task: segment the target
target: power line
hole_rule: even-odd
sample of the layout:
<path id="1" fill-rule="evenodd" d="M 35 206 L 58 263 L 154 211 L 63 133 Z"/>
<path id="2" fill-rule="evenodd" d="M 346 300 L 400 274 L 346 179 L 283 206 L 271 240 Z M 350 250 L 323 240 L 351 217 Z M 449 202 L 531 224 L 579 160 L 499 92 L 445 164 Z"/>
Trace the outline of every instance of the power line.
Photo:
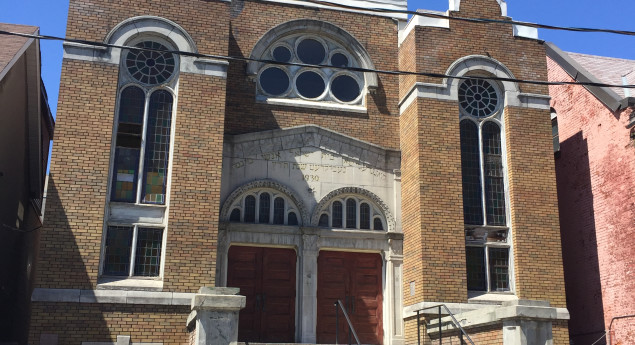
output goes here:
<path id="1" fill-rule="evenodd" d="M 39 35 L 20 33 L 0 30 L 0 35 L 7 35 L 44 40 L 54 40 L 98 47 L 126 49 L 137 51 L 152 51 L 162 53 L 170 53 L 185 56 L 201 58 L 248 62 L 257 62 L 267 64 L 316 68 L 327 68 L 360 72 L 367 73 L 365 72 L 392 75 L 406 75 L 423 76 L 437 78 L 451 78 L 463 80 L 472 79 L 478 79 L 499 81 L 549 86 L 570 85 L 577 85 L 599 87 L 632 88 L 635 89 L 635 85 L 608 84 L 604 83 L 577 81 L 553 81 L 531 80 L 490 76 L 456 76 L 439 73 L 392 70 L 371 69 L 359 67 L 339 67 L 323 64 L 310 64 L 290 62 L 284 62 L 272 60 L 233 56 L 216 55 L 197 53 L 175 50 L 168 50 L 119 45 L 100 42 L 45 35 Z"/>
<path id="2" fill-rule="evenodd" d="M 328 1 L 314 0 L 296 0 L 294 1 L 305 2 L 315 4 L 325 4 L 329 6 L 368 12 L 406 14 L 433 18 L 476 23 L 481 23 L 512 24 L 530 27 L 554 30 L 558 30 L 578 32 L 585 32 L 608 33 L 631 36 L 635 36 L 635 31 L 595 28 L 573 27 L 567 27 L 519 21 L 511 20 L 504 20 L 481 18 L 471 18 L 467 17 L 451 16 L 443 14 L 405 10 L 390 9 L 384 8 L 370 8 L 362 7 L 340 4 Z M 261 1 L 259 0 L 250 0 L 253 1 Z"/>

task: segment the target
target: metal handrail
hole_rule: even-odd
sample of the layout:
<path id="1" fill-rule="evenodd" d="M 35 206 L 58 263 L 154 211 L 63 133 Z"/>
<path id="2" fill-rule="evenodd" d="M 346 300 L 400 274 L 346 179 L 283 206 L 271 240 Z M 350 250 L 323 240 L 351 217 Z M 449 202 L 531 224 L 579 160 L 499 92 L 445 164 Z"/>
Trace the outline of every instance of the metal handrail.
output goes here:
<path id="1" fill-rule="evenodd" d="M 352 324 L 348 315 L 345 308 L 340 300 L 338 299 L 334 304 L 336 308 L 336 343 L 337 345 L 339 340 L 338 331 L 339 327 L 338 323 L 338 311 L 337 307 L 339 304 L 339 306 L 342 311 L 349 326 L 349 328 L 353 335 L 358 345 L 362 345 L 361 344 Z M 350 336 L 349 338 L 349 344 L 350 342 Z"/>
<path id="2" fill-rule="evenodd" d="M 433 306 L 424 308 L 417 310 L 417 327 L 418 343 L 421 344 L 420 337 L 420 329 L 419 331 L 420 321 L 419 312 L 425 310 L 429 309 L 438 308 L 439 310 L 439 339 L 441 344 L 442 333 L 441 314 L 441 307 L 443 307 L 451 318 L 455 326 L 458 327 L 461 332 L 467 339 L 471 345 L 474 345 L 474 343 L 467 333 L 460 324 L 453 314 L 445 304 L 440 304 Z"/>

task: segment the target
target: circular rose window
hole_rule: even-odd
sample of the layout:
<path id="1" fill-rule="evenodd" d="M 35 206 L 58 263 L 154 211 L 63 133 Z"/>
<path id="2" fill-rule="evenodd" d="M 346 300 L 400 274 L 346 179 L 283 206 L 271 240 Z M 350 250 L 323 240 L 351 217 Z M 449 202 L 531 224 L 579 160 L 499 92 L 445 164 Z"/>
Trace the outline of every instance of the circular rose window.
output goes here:
<path id="1" fill-rule="evenodd" d="M 135 45 L 135 47 L 153 49 L 151 50 L 132 50 L 128 51 L 125 62 L 127 70 L 133 78 L 142 83 L 149 85 L 161 84 L 167 81 L 173 75 L 175 68 L 175 59 L 173 54 L 160 52 L 155 50 L 169 50 L 163 45 L 157 42 L 145 41 Z"/>
<path id="2" fill-rule="evenodd" d="M 460 84 L 458 95 L 460 107 L 468 114 L 477 117 L 487 117 L 492 115 L 498 110 L 498 95 L 496 90 L 490 82 L 482 79 L 467 79 Z"/>

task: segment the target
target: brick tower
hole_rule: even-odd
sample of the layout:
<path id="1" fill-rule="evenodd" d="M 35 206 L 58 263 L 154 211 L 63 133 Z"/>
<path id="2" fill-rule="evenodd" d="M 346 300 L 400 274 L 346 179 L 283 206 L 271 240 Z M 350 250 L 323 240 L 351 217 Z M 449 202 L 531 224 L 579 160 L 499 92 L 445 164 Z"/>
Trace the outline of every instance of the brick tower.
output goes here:
<path id="1" fill-rule="evenodd" d="M 111 48 L 65 43 L 55 148 L 52 157 L 47 223 L 42 240 L 37 287 L 33 294 L 31 344 L 184 344 L 218 344 L 201 314 L 203 305 L 222 310 L 217 294 L 231 295 L 229 287 L 239 288 L 246 305 L 224 329 L 236 329 L 239 341 L 269 343 L 344 343 L 352 335 L 342 318 L 336 323 L 336 300 L 346 310 L 362 344 L 417 344 L 417 312 L 434 326 L 432 305 L 445 304 L 477 344 L 567 344 L 568 340 L 547 87 L 490 79 L 507 78 L 547 80 L 545 49 L 533 30 L 508 24 L 483 24 L 451 20 L 457 16 L 507 20 L 504 0 L 451 0 L 447 19 L 372 11 L 376 7 L 406 10 L 406 1 L 336 0 L 331 4 L 296 0 L 246 1 L 118 1 L 70 0 L 67 36 L 112 44 Z M 421 343 L 439 342 L 439 330 L 420 324 Z M 441 324 L 444 340 L 462 336 L 446 317 Z M 381 73 L 395 70 L 447 74 L 446 78 Z"/>

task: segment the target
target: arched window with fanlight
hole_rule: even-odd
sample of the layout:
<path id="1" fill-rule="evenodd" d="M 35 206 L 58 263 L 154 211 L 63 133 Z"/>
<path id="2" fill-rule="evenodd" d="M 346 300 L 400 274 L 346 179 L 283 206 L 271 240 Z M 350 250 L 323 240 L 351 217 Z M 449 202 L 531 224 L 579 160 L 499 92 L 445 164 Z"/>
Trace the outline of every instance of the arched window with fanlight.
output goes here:
<path id="1" fill-rule="evenodd" d="M 508 235 L 504 157 L 502 130 L 503 97 L 498 84 L 483 77 L 461 80 L 458 89 L 458 95 L 460 114 L 460 136 L 463 202 L 463 210 L 466 238 L 466 261 L 468 290 L 492 292 L 510 290 L 510 269 L 509 265 L 510 249 L 507 240 Z"/>
<path id="2" fill-rule="evenodd" d="M 247 191 L 238 196 L 235 200 L 232 200 L 228 217 L 228 222 L 239 223 L 263 224 L 278 225 L 286 225 L 295 226 L 299 225 L 299 211 L 298 207 L 291 197 L 280 191 L 273 188 L 255 188 Z"/>
<path id="3" fill-rule="evenodd" d="M 112 146 L 112 162 L 109 201 L 126 211 L 118 215 L 145 212 L 149 207 L 158 207 L 167 203 L 170 162 L 170 148 L 173 135 L 174 108 L 178 78 L 178 56 L 167 51 L 173 48 L 168 43 L 154 37 L 146 39 L 140 38 L 126 44 L 134 48 L 122 50 L 119 68 L 119 85 Z M 161 259 L 165 236 L 164 222 L 155 225 L 141 226 L 124 217 L 127 221 L 108 221 L 104 243 L 103 265 L 101 271 L 102 276 L 159 276 Z M 137 207 L 138 204 L 145 204 L 144 209 Z"/>
<path id="4" fill-rule="evenodd" d="M 177 58 L 174 54 L 165 52 L 168 48 L 163 44 L 152 41 L 143 41 L 134 45 L 138 49 L 123 51 L 120 75 L 121 90 L 119 96 L 114 144 L 114 159 L 110 200 L 116 202 L 151 204 L 166 204 L 167 186 L 172 131 L 174 96 L 174 87 L 177 71 Z"/>
<path id="5" fill-rule="evenodd" d="M 339 196 L 329 201 L 320 212 L 317 225 L 324 228 L 343 229 L 374 230 L 385 230 L 385 217 L 381 209 L 368 199 L 361 195 L 346 195 Z"/>

